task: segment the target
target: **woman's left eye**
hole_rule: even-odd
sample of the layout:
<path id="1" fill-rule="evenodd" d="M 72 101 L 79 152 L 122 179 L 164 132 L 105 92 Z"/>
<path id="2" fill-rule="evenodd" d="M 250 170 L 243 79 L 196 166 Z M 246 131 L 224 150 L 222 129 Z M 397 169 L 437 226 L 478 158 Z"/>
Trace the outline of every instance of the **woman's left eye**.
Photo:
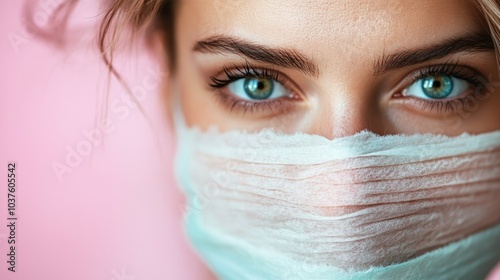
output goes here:
<path id="1" fill-rule="evenodd" d="M 403 96 L 411 96 L 416 97 L 422 99 L 434 100 L 447 99 L 452 99 L 456 98 L 465 93 L 471 88 L 471 84 L 467 80 L 460 79 L 450 75 L 431 75 L 424 77 L 417 80 L 411 85 L 402 91 Z"/>
<path id="2" fill-rule="evenodd" d="M 255 101 L 273 99 L 279 98 L 284 96 L 288 96 L 292 93 L 285 88 L 285 87 L 275 80 L 270 78 L 252 77 L 248 77 L 246 78 L 242 78 L 228 84 L 228 90 L 233 94 L 239 98 L 244 100 Z"/>

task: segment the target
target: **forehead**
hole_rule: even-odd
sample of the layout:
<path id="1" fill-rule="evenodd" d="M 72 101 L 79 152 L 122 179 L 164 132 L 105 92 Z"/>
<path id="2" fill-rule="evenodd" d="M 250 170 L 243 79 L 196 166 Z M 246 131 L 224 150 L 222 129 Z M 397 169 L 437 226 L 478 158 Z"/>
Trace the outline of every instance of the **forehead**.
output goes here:
<path id="1" fill-rule="evenodd" d="M 294 48 L 315 58 L 326 66 L 331 61 L 322 59 L 334 55 L 353 61 L 357 57 L 364 57 L 360 61 L 369 57 L 375 58 L 382 54 L 404 49 L 416 48 L 435 43 L 443 39 L 458 36 L 465 33 L 481 31 L 484 27 L 478 13 L 471 0 L 421 0 L 417 1 L 409 0 L 240 0 L 180 0 L 177 12 L 177 39 L 180 43 L 191 44 L 202 38 L 214 35 L 229 35 L 270 46 Z"/>

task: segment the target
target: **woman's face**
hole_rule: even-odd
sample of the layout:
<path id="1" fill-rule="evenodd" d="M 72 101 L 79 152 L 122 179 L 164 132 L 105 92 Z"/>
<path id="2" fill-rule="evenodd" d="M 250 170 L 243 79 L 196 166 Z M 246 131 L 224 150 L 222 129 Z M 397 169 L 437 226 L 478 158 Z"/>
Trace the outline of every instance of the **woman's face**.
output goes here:
<path id="1" fill-rule="evenodd" d="M 478 133 L 500 129 L 500 96 L 498 92 L 498 69 L 492 43 L 487 32 L 486 25 L 469 1 L 446 0 L 440 1 L 431 0 L 411 1 L 389 0 L 380 1 L 364 0 L 353 1 L 301 0 L 213 0 L 209 1 L 181 0 L 176 13 L 176 68 L 171 81 L 181 95 L 182 106 L 187 124 L 205 128 L 214 123 L 223 130 L 244 129 L 252 131 L 270 127 L 286 132 L 300 131 L 332 138 L 346 136 L 367 129 L 379 134 L 442 133 L 455 136 L 463 132 Z"/>

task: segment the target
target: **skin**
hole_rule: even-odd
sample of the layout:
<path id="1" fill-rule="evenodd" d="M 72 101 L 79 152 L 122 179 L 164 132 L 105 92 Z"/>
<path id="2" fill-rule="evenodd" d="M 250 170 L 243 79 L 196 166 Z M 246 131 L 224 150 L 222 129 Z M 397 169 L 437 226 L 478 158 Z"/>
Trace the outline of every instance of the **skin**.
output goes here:
<path id="1" fill-rule="evenodd" d="M 428 48 L 451 38 L 458 38 L 467 33 L 486 33 L 485 24 L 468 1 L 445 0 L 403 1 L 392 0 L 380 1 L 335 1 L 275 0 L 231 1 L 223 0 L 203 1 L 185 0 L 180 2 L 176 15 L 176 32 L 177 64 L 168 81 L 168 106 L 175 106 L 174 96 L 179 94 L 187 125 L 205 128 L 215 124 L 222 130 L 244 129 L 252 131 L 270 127 L 287 132 L 299 131 L 322 135 L 330 139 L 347 136 L 366 129 L 381 134 L 439 133 L 449 135 L 456 135 L 466 132 L 474 134 L 500 129 L 500 94 L 496 93 L 498 85 L 498 72 L 494 50 L 462 51 L 438 58 L 394 69 L 375 75 L 373 66 L 384 58 L 399 52 Z M 418 98 L 397 95 L 414 82 L 409 75 L 427 67 L 447 62 L 470 67 L 486 84 L 468 108 L 460 106 L 451 111 L 424 108 Z M 247 64 L 259 69 L 274 69 L 284 76 L 291 86 L 294 98 L 283 97 L 270 108 L 262 106 L 260 110 L 229 109 L 230 105 L 224 105 L 215 97 L 223 91 L 231 96 L 229 88 L 214 90 L 209 87 L 210 77 L 225 78 L 223 67 L 241 66 Z M 204 52 L 193 50 L 197 43 L 213 36 L 228 36 L 270 48 L 292 49 L 308 58 L 317 68 L 317 75 L 311 75 L 298 70 L 250 59 L 234 53 L 216 52 Z M 469 94 L 476 88 L 467 82 Z"/>

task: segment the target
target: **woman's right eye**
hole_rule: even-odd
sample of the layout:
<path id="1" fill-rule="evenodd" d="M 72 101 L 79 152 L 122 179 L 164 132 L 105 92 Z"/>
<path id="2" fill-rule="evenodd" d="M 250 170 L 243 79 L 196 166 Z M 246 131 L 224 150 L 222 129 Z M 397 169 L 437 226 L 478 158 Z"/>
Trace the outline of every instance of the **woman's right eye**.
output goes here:
<path id="1" fill-rule="evenodd" d="M 248 77 L 246 78 L 242 78 L 232 82 L 228 83 L 227 87 L 230 92 L 237 97 L 244 100 L 253 101 L 276 99 L 282 97 L 290 96 L 292 93 L 283 86 L 282 84 L 275 80 L 270 78 L 252 77 Z"/>

